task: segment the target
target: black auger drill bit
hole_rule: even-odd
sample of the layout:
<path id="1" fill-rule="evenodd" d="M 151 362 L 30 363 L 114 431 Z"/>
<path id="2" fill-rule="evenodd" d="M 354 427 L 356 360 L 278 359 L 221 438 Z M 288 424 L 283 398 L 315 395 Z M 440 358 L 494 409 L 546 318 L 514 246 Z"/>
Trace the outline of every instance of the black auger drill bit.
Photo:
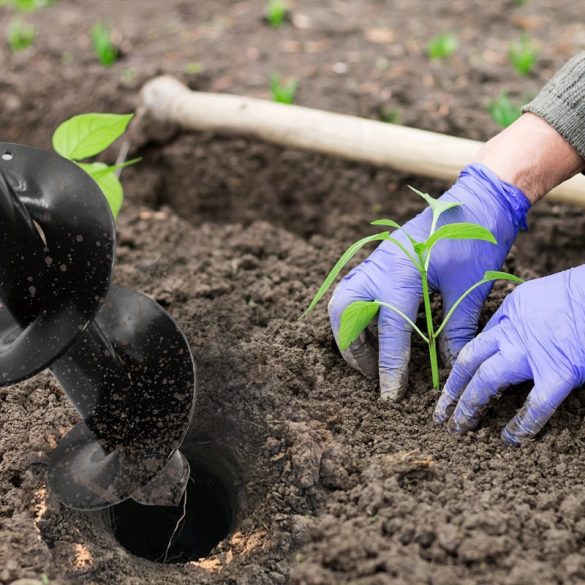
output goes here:
<path id="1" fill-rule="evenodd" d="M 179 505 L 189 477 L 189 464 L 178 449 L 188 428 L 193 413 L 195 393 L 194 363 L 187 341 L 170 315 L 154 301 L 139 293 L 111 284 L 115 250 L 115 226 L 108 204 L 95 182 L 74 163 L 48 152 L 16 144 L 0 143 L 0 387 L 17 383 L 49 367 L 83 419 L 61 441 L 50 458 L 48 478 L 50 488 L 64 504 L 75 509 L 92 510 L 107 507 L 131 497 L 142 504 Z"/>

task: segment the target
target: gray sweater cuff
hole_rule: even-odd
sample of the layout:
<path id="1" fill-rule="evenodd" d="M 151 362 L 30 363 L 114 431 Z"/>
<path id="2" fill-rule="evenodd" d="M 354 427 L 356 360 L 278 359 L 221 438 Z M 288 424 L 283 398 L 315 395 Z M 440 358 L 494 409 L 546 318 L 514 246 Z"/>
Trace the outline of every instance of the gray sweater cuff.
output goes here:
<path id="1" fill-rule="evenodd" d="M 559 72 L 549 81 L 535 98 L 521 109 L 525 112 L 531 112 L 546 120 L 585 160 L 585 51 L 568 61 Z"/>

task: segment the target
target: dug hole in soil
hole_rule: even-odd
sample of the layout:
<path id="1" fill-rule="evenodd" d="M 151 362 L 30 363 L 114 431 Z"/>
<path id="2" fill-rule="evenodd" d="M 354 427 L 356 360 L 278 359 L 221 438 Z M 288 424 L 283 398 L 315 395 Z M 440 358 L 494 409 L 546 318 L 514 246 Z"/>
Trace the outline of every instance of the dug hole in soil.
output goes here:
<path id="1" fill-rule="evenodd" d="M 47 574 L 52 584 L 335 585 L 535 585 L 582 583 L 585 578 L 585 468 L 584 395 L 578 390 L 568 398 L 538 440 L 518 450 L 504 447 L 499 432 L 521 404 L 529 387 L 513 388 L 486 417 L 477 431 L 457 438 L 434 426 L 431 417 L 436 399 L 423 346 L 415 343 L 407 397 L 397 405 L 380 402 L 376 386 L 348 368 L 334 347 L 324 304 L 304 322 L 296 320 L 334 261 L 348 244 L 369 231 L 372 218 L 408 219 L 422 207 L 404 186 L 409 183 L 436 196 L 449 185 L 380 169 L 279 148 L 243 138 L 195 134 L 178 136 L 166 145 L 147 144 L 138 151 L 144 162 L 123 172 L 128 199 L 120 215 L 115 281 L 154 297 L 176 318 L 191 344 L 198 367 L 197 410 L 183 450 L 193 464 L 183 532 L 166 548 L 183 508 L 140 510 L 129 502 L 108 513 L 80 513 L 61 507 L 45 486 L 48 455 L 78 418 L 61 389 L 47 372 L 25 383 L 0 390 L 0 583 Z M 501 63 L 483 59 L 483 54 L 506 54 L 499 39 L 517 37 L 514 18 L 525 17 L 508 2 L 468 2 L 472 9 L 453 17 L 455 2 L 436 3 L 395 1 L 387 23 L 409 40 L 380 45 L 379 1 L 346 2 L 343 17 L 331 18 L 334 2 L 304 3 L 301 8 L 316 23 L 313 29 L 268 31 L 254 11 L 242 11 L 243 3 L 165 1 L 162 13 L 160 3 L 141 0 L 142 12 L 117 1 L 121 22 L 130 11 L 125 61 L 106 71 L 93 64 L 91 50 L 79 40 L 75 63 L 68 69 L 61 66 L 58 30 L 74 43 L 109 2 L 85 3 L 75 0 L 69 22 L 63 1 L 32 17 L 51 25 L 41 31 L 37 58 L 10 57 L 0 88 L 6 99 L 0 117 L 7 140 L 47 147 L 51 131 L 64 117 L 83 111 L 131 111 L 140 84 L 158 72 L 151 66 L 165 53 L 164 70 L 178 75 L 182 68 L 172 55 L 195 61 L 204 54 L 209 71 L 188 80 L 192 87 L 256 95 L 274 66 L 274 46 L 295 41 L 313 48 L 305 53 L 283 50 L 281 68 L 303 76 L 300 99 L 304 105 L 370 116 L 378 109 L 375 84 L 392 87 L 391 108 L 398 103 L 408 125 L 485 139 L 495 131 L 481 105 L 485 88 L 514 87 L 517 96 L 536 89 L 574 50 L 569 33 L 583 11 L 578 3 L 538 2 L 546 14 L 555 14 L 554 26 L 539 14 L 531 17 L 543 44 L 540 76 L 520 80 Z M 527 279 L 582 263 L 585 256 L 585 213 L 543 202 L 529 214 L 530 233 L 521 235 L 507 267 Z M 415 40 L 457 27 L 482 54 L 473 68 L 459 53 L 446 65 L 428 63 Z M 348 46 L 368 64 L 384 53 L 390 66 L 383 72 L 352 64 L 352 89 L 327 70 L 340 58 L 353 64 Z M 215 23 L 185 40 L 179 33 L 193 20 Z M 486 318 L 510 287 L 499 283 L 485 314 Z M 254 47 L 271 58 L 253 60 L 241 47 Z M 215 33 L 225 25 L 232 41 L 219 44 Z M 162 39 L 144 33 L 153 25 L 170 33 Z M 121 74 L 130 64 L 138 74 L 133 83 Z"/>

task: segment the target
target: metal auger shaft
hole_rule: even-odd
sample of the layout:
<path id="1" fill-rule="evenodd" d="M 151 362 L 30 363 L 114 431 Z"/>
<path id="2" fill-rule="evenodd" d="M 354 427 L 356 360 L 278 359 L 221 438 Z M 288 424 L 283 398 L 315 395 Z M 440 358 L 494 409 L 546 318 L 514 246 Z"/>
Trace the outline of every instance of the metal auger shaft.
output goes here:
<path id="1" fill-rule="evenodd" d="M 83 419 L 61 441 L 50 458 L 48 484 L 65 505 L 82 510 L 100 509 L 130 498 L 146 504 L 178 505 L 189 478 L 189 464 L 178 450 L 192 418 L 195 394 L 194 362 L 187 341 L 170 315 L 148 296 L 111 284 L 115 249 L 115 228 L 108 204 L 94 181 L 75 164 L 47 151 L 0 142 L 0 385 L 6 386 L 28 378 L 49 367 Z"/>

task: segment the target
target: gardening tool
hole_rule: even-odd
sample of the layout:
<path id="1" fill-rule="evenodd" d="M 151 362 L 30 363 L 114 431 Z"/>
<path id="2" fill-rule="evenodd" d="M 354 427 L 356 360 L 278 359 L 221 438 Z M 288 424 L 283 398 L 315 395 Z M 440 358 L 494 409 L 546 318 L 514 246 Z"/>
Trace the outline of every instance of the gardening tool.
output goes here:
<path id="1" fill-rule="evenodd" d="M 189 478 L 189 464 L 179 450 L 194 410 L 195 384 L 194 362 L 187 341 L 170 315 L 157 303 L 143 294 L 111 284 L 115 253 L 115 226 L 108 204 L 95 182 L 77 165 L 53 153 L 21 145 L 0 143 L 0 386 L 6 386 L 26 379 L 48 367 L 67 393 L 82 419 L 60 442 L 49 459 L 48 484 L 64 505 L 85 511 L 107 507 L 131 497 L 140 503 L 156 505 L 178 505 Z"/>
<path id="2" fill-rule="evenodd" d="M 449 136 L 413 128 L 292 105 L 285 105 L 260 99 L 234 95 L 194 92 L 172 77 L 160 76 L 146 83 L 141 92 L 142 105 L 148 115 L 156 121 L 192 130 L 241 133 L 250 135 L 282 146 L 316 152 L 395 169 L 399 171 L 453 182 L 463 168 L 474 161 L 482 142 Z M 578 175 L 561 184 L 549 193 L 548 200 L 585 207 L 585 176 Z"/>

